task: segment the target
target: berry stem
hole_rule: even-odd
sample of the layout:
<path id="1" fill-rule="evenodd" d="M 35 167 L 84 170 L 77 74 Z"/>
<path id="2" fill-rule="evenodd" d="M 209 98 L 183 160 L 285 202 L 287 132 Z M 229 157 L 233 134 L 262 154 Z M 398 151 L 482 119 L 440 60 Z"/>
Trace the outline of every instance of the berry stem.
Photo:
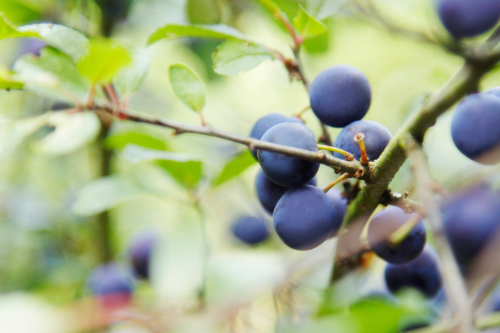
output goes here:
<path id="1" fill-rule="evenodd" d="M 367 155 L 365 146 L 364 141 L 365 135 L 361 133 L 359 133 L 355 135 L 354 139 L 359 145 L 361 153 L 360 163 L 363 165 L 368 165 L 369 161 L 369 159 Z"/>
<path id="2" fill-rule="evenodd" d="M 303 113 L 304 113 L 311 108 L 310 105 L 308 105 L 296 114 L 294 116 L 300 119 L 302 119 L 301 117 Z"/>
<path id="3" fill-rule="evenodd" d="M 408 234 L 412 231 L 419 222 L 421 218 L 421 216 L 417 214 L 416 214 L 396 230 L 396 231 L 389 235 L 388 240 L 393 244 L 398 244 L 405 239 Z"/>
<path id="4" fill-rule="evenodd" d="M 348 152 L 341 149 L 325 145 L 319 145 L 318 143 L 318 149 L 330 151 L 339 153 L 343 155 L 347 161 L 352 161 L 354 160 L 354 156 Z"/>
<path id="5" fill-rule="evenodd" d="M 351 177 L 352 176 L 348 173 L 345 173 L 339 177 L 334 181 L 322 190 L 326 193 L 330 190 L 336 185 L 342 181 Z"/>

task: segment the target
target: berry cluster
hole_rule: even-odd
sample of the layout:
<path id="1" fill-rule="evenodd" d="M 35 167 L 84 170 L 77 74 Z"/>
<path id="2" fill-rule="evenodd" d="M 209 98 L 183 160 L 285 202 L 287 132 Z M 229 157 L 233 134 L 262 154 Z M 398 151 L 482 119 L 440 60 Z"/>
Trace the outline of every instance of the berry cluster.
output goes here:
<path id="1" fill-rule="evenodd" d="M 319 168 L 319 163 L 288 156 L 280 153 L 256 149 L 251 152 L 260 161 L 261 168 L 255 180 L 257 195 L 264 209 L 273 216 L 274 227 L 278 235 L 286 245 L 297 250 L 308 250 L 318 246 L 329 238 L 335 236 L 341 225 L 347 206 L 347 201 L 338 190 L 334 189 L 327 193 L 317 188 L 315 176 Z M 310 90 L 311 109 L 322 122 L 332 127 L 344 127 L 337 139 L 334 147 L 338 151 L 344 151 L 358 159 L 362 159 L 362 150 L 369 160 L 377 160 L 391 139 L 391 133 L 382 125 L 372 121 L 361 120 L 368 111 L 371 100 L 371 88 L 365 75 L 354 67 L 346 65 L 338 65 L 323 71 L 312 83 Z M 314 135 L 299 118 L 272 113 L 258 120 L 253 127 L 250 134 L 252 138 L 267 142 L 318 152 L 318 144 Z M 241 240 L 251 244 L 246 238 L 254 239 L 253 235 L 246 237 L 235 235 Z M 362 148 L 355 136 L 361 135 L 364 144 Z M 345 155 L 337 154 L 335 156 L 343 159 Z M 237 225 L 244 223 L 240 218 Z"/>

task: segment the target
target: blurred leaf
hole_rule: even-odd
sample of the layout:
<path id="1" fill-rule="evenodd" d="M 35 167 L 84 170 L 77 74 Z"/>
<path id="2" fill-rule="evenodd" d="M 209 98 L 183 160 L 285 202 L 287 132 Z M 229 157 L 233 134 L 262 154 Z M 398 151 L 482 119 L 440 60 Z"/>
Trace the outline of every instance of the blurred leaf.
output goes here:
<path id="1" fill-rule="evenodd" d="M 346 3 L 346 0 L 307 0 L 307 7 L 308 12 L 319 20 L 323 20 L 335 14 L 340 8 L 342 6 Z"/>
<path id="2" fill-rule="evenodd" d="M 43 49 L 40 57 L 38 58 L 31 55 L 24 56 L 15 63 L 14 70 L 19 74 L 19 78 L 25 83 L 25 89 L 33 91 L 41 95 L 57 100 L 62 100 L 76 102 L 82 102 L 86 100 L 89 89 L 89 85 L 85 81 L 80 75 L 71 58 L 55 49 L 49 47 Z"/>
<path id="3" fill-rule="evenodd" d="M 3 39 L 8 38 L 29 37 L 37 37 L 38 35 L 37 33 L 31 32 L 30 31 L 22 32 L 18 31 L 14 26 L 10 24 L 4 14 L 4 13 L 0 12 L 0 40 Z"/>
<path id="4" fill-rule="evenodd" d="M 156 42 L 162 39 L 166 39 L 170 40 L 183 37 L 196 37 L 207 38 L 226 39 L 235 40 L 250 41 L 250 39 L 237 30 L 229 26 L 220 24 L 214 25 L 178 25 L 170 24 L 160 28 L 151 35 L 148 40 L 148 45 Z"/>
<path id="5" fill-rule="evenodd" d="M 237 304 L 248 301 L 253 299 L 265 290 L 271 290 L 278 282 L 283 280 L 286 274 L 286 268 L 283 261 L 276 254 L 266 253 L 254 254 L 242 253 L 222 256 L 211 260 L 207 280 L 207 298 L 209 302 L 218 304 L 223 303 Z"/>
<path id="6" fill-rule="evenodd" d="M 200 227 L 200 223 L 205 223 L 200 215 L 193 209 L 184 209 L 182 215 L 178 216 L 181 223 L 174 224 L 174 220 L 170 225 L 175 225 L 175 229 L 171 231 L 167 234 L 168 239 L 159 246 L 153 254 L 151 262 L 151 284 L 157 293 L 168 304 L 176 306 L 193 300 L 198 294 L 203 284 L 204 270 L 204 264 L 207 259 L 205 246 L 202 232 Z M 204 329 L 198 332 L 207 332 Z"/>
<path id="7" fill-rule="evenodd" d="M 305 10 L 301 5 L 299 11 L 297 15 L 293 20 L 294 25 L 302 36 L 306 38 L 313 37 L 323 34 L 327 32 L 327 28 L 325 24 L 319 21 L 308 13 Z"/>
<path id="8" fill-rule="evenodd" d="M 384 301 L 363 300 L 348 309 L 352 320 L 357 324 L 359 333 L 390 333 L 397 332 L 403 310 L 395 304 Z"/>
<path id="9" fill-rule="evenodd" d="M 205 87 L 202 81 L 197 74 L 193 72 L 190 68 L 182 64 L 175 64 L 170 66 L 169 73 L 170 83 L 175 94 L 183 103 L 194 111 L 199 112 L 203 109 L 205 102 Z"/>
<path id="10" fill-rule="evenodd" d="M 245 149 L 243 152 L 232 159 L 226 164 L 221 172 L 218 176 L 214 183 L 214 186 L 218 186 L 238 176 L 252 165 L 258 163 L 250 152 L 250 151 Z"/>
<path id="11" fill-rule="evenodd" d="M 131 144 L 125 147 L 121 156 L 131 163 L 135 163 L 153 161 L 164 170 L 168 172 L 180 185 L 190 188 L 195 187 L 201 178 L 203 169 L 202 162 L 197 160 L 190 155 L 182 153 L 167 152 L 158 150 L 148 149 Z"/>
<path id="12" fill-rule="evenodd" d="M 25 139 L 36 132 L 41 128 L 46 125 L 51 114 L 49 112 L 42 115 L 11 122 L 7 122 L 0 125 L 0 157 L 10 153 L 22 143 L 24 139 Z"/>
<path id="13" fill-rule="evenodd" d="M 245 72 L 258 66 L 262 61 L 274 59 L 274 55 L 269 51 L 253 43 L 229 40 L 219 45 L 212 56 L 214 69 L 215 72 L 222 75 L 235 75 L 241 72 Z"/>
<path id="14" fill-rule="evenodd" d="M 17 24 L 24 24 L 30 22 L 39 21 L 42 17 L 41 9 L 40 6 L 35 6 L 36 3 L 33 3 L 33 1 L 13 0 L 2 0 L 0 3 L 0 12 L 4 12 L 4 14 L 8 19 Z"/>
<path id="15" fill-rule="evenodd" d="M 122 70 L 114 79 L 115 86 L 119 92 L 123 95 L 128 95 L 133 92 L 139 89 L 148 73 L 149 69 L 149 58 L 145 52 L 136 51 L 132 57 L 132 61 L 131 65 Z"/>
<path id="16" fill-rule="evenodd" d="M 76 62 L 84 55 L 88 47 L 88 40 L 84 35 L 77 31 L 64 26 L 50 23 L 50 24 L 43 23 L 45 24 L 36 24 L 19 27 L 18 30 L 23 33 L 33 33 L 48 44 L 68 55 Z"/>
<path id="17" fill-rule="evenodd" d="M 16 80 L 12 78 L 13 74 L 11 71 L 7 70 L 4 66 L 0 65 L 0 89 L 4 89 L 8 90 L 13 89 L 22 89 L 24 85 L 24 83 Z"/>
<path id="18" fill-rule="evenodd" d="M 92 112 L 87 112 L 83 113 L 72 114 L 64 113 L 54 113 L 49 117 L 48 124 L 55 127 L 54 131 L 43 139 L 34 145 L 34 149 L 40 153 L 53 155 L 66 154 L 72 152 L 85 146 L 94 140 L 99 134 L 101 126 L 101 122 L 96 114 Z"/>
<path id="19" fill-rule="evenodd" d="M 184 186 L 189 188 L 193 188 L 197 185 L 200 180 L 202 176 L 203 167 L 201 161 L 189 161 L 185 162 L 162 160 L 155 162 L 162 168 L 170 174 L 178 183 Z"/>
<path id="20" fill-rule="evenodd" d="M 146 192 L 146 191 L 127 178 L 119 176 L 110 176 L 95 180 L 84 186 L 77 194 L 77 198 L 72 207 L 73 212 L 78 215 L 89 216 L 98 214 L 113 208 L 122 203 L 136 198 L 140 195 Z"/>
<path id="21" fill-rule="evenodd" d="M 193 157 L 187 154 L 182 153 L 168 152 L 159 150 L 143 148 L 143 147 L 132 144 L 129 144 L 123 148 L 122 157 L 131 163 L 137 163 L 158 160 L 164 160 L 178 162 L 187 162 L 194 161 Z"/>
<path id="22" fill-rule="evenodd" d="M 222 17 L 222 12 L 218 0 L 188 0 L 186 6 L 187 14 L 190 22 L 194 24 L 214 24 L 219 23 Z"/>
<path id="23" fill-rule="evenodd" d="M 281 9 L 274 1 L 270 0 L 257 0 L 260 4 L 276 18 L 282 17 L 287 18 L 288 18 L 286 13 L 281 10 Z"/>
<path id="24" fill-rule="evenodd" d="M 81 74 L 89 80 L 92 84 L 101 83 L 109 83 L 118 73 L 121 70 L 132 63 L 132 57 L 129 51 L 125 48 L 109 40 L 103 39 L 92 39 L 87 54 L 78 62 L 77 67 Z"/>
<path id="25" fill-rule="evenodd" d="M 328 51 L 329 50 L 330 38 L 328 30 L 327 29 L 327 33 L 306 39 L 302 44 L 305 50 L 310 53 L 323 53 Z"/>
<path id="26" fill-rule="evenodd" d="M 107 149 L 122 149 L 126 146 L 130 144 L 147 148 L 159 150 L 167 150 L 168 146 L 166 142 L 162 139 L 154 136 L 150 131 L 145 130 L 133 129 L 135 130 L 122 131 L 111 134 L 107 136 L 105 140 L 105 144 Z"/>

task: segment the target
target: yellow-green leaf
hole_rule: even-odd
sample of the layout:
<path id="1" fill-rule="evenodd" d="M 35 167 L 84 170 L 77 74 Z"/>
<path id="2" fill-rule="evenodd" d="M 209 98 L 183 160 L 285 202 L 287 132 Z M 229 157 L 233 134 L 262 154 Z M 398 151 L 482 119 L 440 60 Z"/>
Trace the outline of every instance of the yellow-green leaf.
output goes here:
<path id="1" fill-rule="evenodd" d="M 90 45 L 86 54 L 77 64 L 78 69 L 82 75 L 88 79 L 92 84 L 101 83 L 108 83 L 124 68 L 132 63 L 132 57 L 129 51 L 125 48 L 109 40 L 103 39 L 94 39 L 90 41 Z"/>
<path id="2" fill-rule="evenodd" d="M 199 112 L 204 108 L 206 92 L 204 84 L 197 74 L 184 64 L 175 64 L 170 66 L 169 73 L 170 82 L 175 95 L 187 106 L 195 112 Z"/>
<path id="3" fill-rule="evenodd" d="M 306 11 L 303 7 L 299 7 L 299 11 L 297 15 L 293 20 L 294 25 L 302 36 L 306 38 L 317 36 L 323 34 L 327 32 L 327 28 L 325 24 L 315 18 Z"/>

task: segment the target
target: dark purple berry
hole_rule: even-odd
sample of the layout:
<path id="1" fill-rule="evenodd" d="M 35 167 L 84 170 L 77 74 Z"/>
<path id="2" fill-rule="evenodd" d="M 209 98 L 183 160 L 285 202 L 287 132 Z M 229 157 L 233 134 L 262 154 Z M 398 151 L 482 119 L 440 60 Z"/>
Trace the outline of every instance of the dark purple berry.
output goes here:
<path id="1" fill-rule="evenodd" d="M 254 125 L 250 133 L 250 137 L 256 139 L 260 140 L 265 133 L 272 127 L 278 124 L 288 122 L 303 124 L 303 123 L 299 118 L 291 116 L 286 116 L 281 114 L 275 113 L 270 113 L 260 118 Z M 251 152 L 256 159 L 257 157 L 257 152 L 254 148 Z"/>
<path id="2" fill-rule="evenodd" d="M 274 211 L 273 218 L 274 227 L 277 233 L 284 243 L 293 249 L 300 250 L 309 250 L 318 246 L 328 239 L 332 233 L 336 232 L 335 228 L 336 210 L 330 198 L 321 190 L 312 186 L 307 185 L 292 189 L 285 194 L 279 201 Z"/>
<path id="3" fill-rule="evenodd" d="M 379 257 L 388 262 L 395 264 L 402 264 L 410 261 L 416 258 L 423 251 L 426 240 L 426 230 L 421 216 L 415 213 L 411 214 L 407 214 L 400 208 L 393 205 L 374 215 L 368 227 L 368 238 L 370 247 Z M 413 221 L 417 221 L 413 229 L 398 243 L 393 243 L 389 238 L 406 223 L 413 223 Z"/>
<path id="4" fill-rule="evenodd" d="M 232 231 L 236 238 L 245 243 L 249 245 L 255 245 L 265 241 L 269 236 L 269 231 L 267 227 L 266 221 L 260 217 L 244 216 L 237 219 L 232 226 Z"/>
<path id="5" fill-rule="evenodd" d="M 358 133 L 364 135 L 364 143 L 367 155 L 370 161 L 377 160 L 388 144 L 392 137 L 390 131 L 383 125 L 374 121 L 366 120 L 361 120 L 352 123 L 347 126 L 341 131 L 336 140 L 334 145 L 335 147 L 346 151 L 354 155 L 355 158 L 359 160 L 361 156 L 361 152 L 358 141 L 357 143 L 354 138 Z M 334 156 L 338 158 L 344 159 L 344 156 L 336 152 Z"/>
<path id="6" fill-rule="evenodd" d="M 258 149 L 258 158 L 264 173 L 270 180 L 279 185 L 287 187 L 295 187 L 303 185 L 312 179 L 316 174 L 319 168 L 319 163 L 307 161 L 299 158 L 289 156 L 279 153 L 268 151 Z M 272 127 L 262 136 L 262 140 L 268 142 L 316 152 L 318 151 L 316 139 L 311 131 L 303 125 L 295 123 L 282 123 Z"/>
<path id="7" fill-rule="evenodd" d="M 338 65 L 329 68 L 320 73 L 313 81 L 310 88 L 310 99 L 311 107 L 316 116 L 324 123 L 333 127 L 343 127 L 355 121 L 362 119 L 369 109 L 371 101 L 371 88 L 365 75 L 355 67 L 347 65 Z"/>

